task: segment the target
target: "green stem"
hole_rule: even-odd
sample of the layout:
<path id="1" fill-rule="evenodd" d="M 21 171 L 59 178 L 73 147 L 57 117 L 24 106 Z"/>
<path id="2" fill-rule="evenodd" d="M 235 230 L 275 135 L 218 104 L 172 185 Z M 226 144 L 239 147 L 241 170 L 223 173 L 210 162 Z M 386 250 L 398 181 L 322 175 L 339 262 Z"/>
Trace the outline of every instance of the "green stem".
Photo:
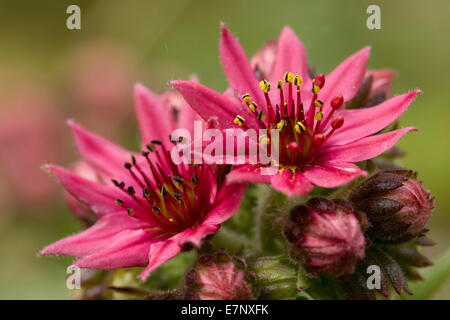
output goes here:
<path id="1" fill-rule="evenodd" d="M 411 299 L 419 300 L 423 300 L 432 298 L 432 297 L 441 286 L 450 276 L 450 250 L 448 250 L 437 262 L 434 266 L 427 268 L 422 274 L 424 281 L 417 283 L 411 284 L 412 291 L 415 292 Z"/>
<path id="2" fill-rule="evenodd" d="M 211 242 L 214 248 L 218 249 L 222 248 L 227 249 L 227 251 L 234 254 L 235 253 L 242 249 L 249 249 L 253 252 L 257 253 L 257 249 L 254 243 L 244 235 L 229 228 L 222 226 L 221 228 L 215 235 Z"/>
<path id="3" fill-rule="evenodd" d="M 280 251 L 279 245 L 277 245 L 277 239 L 279 238 L 276 231 L 277 223 L 274 218 L 276 217 L 280 210 L 282 208 L 289 202 L 285 195 L 270 188 L 264 185 L 259 185 L 257 206 L 256 206 L 255 229 L 254 235 L 255 241 L 259 246 L 259 251 L 269 254 L 278 254 Z"/>

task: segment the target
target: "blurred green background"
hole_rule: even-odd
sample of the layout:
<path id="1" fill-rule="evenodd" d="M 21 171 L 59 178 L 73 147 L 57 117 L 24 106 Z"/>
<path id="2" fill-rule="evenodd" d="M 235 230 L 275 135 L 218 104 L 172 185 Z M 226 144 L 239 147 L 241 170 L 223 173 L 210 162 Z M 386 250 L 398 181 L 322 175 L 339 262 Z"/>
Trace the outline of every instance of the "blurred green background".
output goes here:
<path id="1" fill-rule="evenodd" d="M 430 224 L 430 236 L 438 244 L 425 252 L 434 259 L 447 250 L 450 243 L 450 197 L 448 183 L 450 176 L 449 120 L 450 82 L 449 1 L 378 1 L 352 0 L 330 1 L 216 1 L 190 0 L 152 1 L 47 1 L 1 1 L 0 6 L 0 104 L 0 135 L 3 134 L 0 171 L 0 299 L 62 299 L 70 297 L 65 285 L 66 268 L 72 259 L 50 257 L 38 258 L 37 254 L 42 247 L 63 236 L 82 229 L 65 206 L 62 190 L 39 170 L 39 163 L 52 162 L 69 165 L 78 159 L 68 128 L 64 126 L 64 118 L 73 118 L 92 129 L 118 141 L 131 148 L 137 147 L 137 132 L 133 117 L 132 84 L 138 81 L 157 91 L 166 89 L 168 80 L 187 77 L 194 72 L 204 84 L 222 91 L 227 85 L 218 57 L 219 22 L 223 20 L 241 42 L 249 57 L 269 39 L 275 39 L 284 25 L 291 26 L 307 47 L 309 63 L 315 65 L 318 71 L 326 74 L 345 58 L 365 45 L 373 46 L 368 68 L 391 68 L 399 72 L 392 89 L 395 95 L 419 87 L 424 92 L 401 118 L 401 123 L 416 126 L 420 132 L 407 135 L 399 145 L 409 154 L 403 161 L 404 166 L 419 171 L 419 177 L 436 196 L 436 208 Z M 66 29 L 66 7 L 75 2 L 81 7 L 81 30 Z M 372 3 L 381 7 L 381 30 L 367 30 L 366 25 L 366 9 Z M 32 120 L 19 131 L 12 123 L 21 117 L 18 108 Z M 446 282 L 435 298 L 450 299 L 450 282 Z M 54 123 L 43 122 L 39 128 L 34 127 L 40 117 L 48 114 Z M 28 138 L 26 131 L 34 137 L 43 130 L 43 136 Z"/>

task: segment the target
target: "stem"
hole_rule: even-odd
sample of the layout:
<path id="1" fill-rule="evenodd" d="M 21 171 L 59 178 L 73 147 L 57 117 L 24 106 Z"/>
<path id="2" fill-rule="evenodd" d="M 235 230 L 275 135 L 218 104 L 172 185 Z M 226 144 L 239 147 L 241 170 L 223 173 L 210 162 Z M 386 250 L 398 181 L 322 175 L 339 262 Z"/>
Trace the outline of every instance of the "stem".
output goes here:
<path id="1" fill-rule="evenodd" d="M 450 250 L 448 250 L 437 262 L 435 265 L 425 270 L 422 275 L 425 281 L 418 283 L 411 284 L 412 291 L 415 293 L 412 299 L 421 300 L 430 299 L 436 292 L 445 282 L 450 276 Z"/>
<path id="2" fill-rule="evenodd" d="M 280 248 L 277 242 L 279 232 L 277 232 L 277 221 L 275 221 L 275 217 L 280 216 L 276 213 L 288 203 L 288 199 L 285 195 L 270 188 L 264 185 L 259 185 L 257 206 L 256 207 L 255 229 L 254 236 L 254 242 L 258 244 L 260 251 L 266 254 L 275 254 L 280 253 Z"/>
<path id="3" fill-rule="evenodd" d="M 258 252 L 258 251 L 253 241 L 252 241 L 242 234 L 224 226 L 223 225 L 215 235 L 211 242 L 215 249 L 225 248 L 229 252 L 234 254 L 240 250 L 246 248 L 250 249 L 254 253 Z"/>

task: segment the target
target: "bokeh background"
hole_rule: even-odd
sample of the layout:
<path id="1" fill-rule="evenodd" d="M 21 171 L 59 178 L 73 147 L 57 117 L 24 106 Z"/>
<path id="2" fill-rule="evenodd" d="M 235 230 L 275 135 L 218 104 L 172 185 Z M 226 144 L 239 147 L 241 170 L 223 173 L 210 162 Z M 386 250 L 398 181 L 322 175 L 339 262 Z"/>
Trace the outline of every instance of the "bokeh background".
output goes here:
<path id="1" fill-rule="evenodd" d="M 396 94 L 420 87 L 424 92 L 401 118 L 401 123 L 416 126 L 420 132 L 407 135 L 399 144 L 408 154 L 402 164 L 419 172 L 419 177 L 436 196 L 436 209 L 430 224 L 430 236 L 438 244 L 425 252 L 434 259 L 448 249 L 450 242 L 450 150 L 448 141 L 450 113 L 450 43 L 447 38 L 450 30 L 450 2 L 445 0 L 429 2 L 404 0 L 392 1 L 343 0 L 339 1 L 238 1 L 175 0 L 165 1 L 108 0 L 96 1 L 22 1 L 0 0 L 0 197 L 0 299 L 64 299 L 70 297 L 65 285 L 66 267 L 73 261 L 68 258 L 38 258 L 37 254 L 42 247 L 61 237 L 78 231 L 82 227 L 66 208 L 61 188 L 39 168 L 41 164 L 49 162 L 70 166 L 78 159 L 65 119 L 73 118 L 89 128 L 132 148 L 138 147 L 137 129 L 133 113 L 132 89 L 134 82 L 141 82 L 156 91 L 166 90 L 168 80 L 188 77 L 194 73 L 206 84 L 218 90 L 226 88 L 226 81 L 218 59 L 219 22 L 223 20 L 242 43 L 249 56 L 269 39 L 275 39 L 284 25 L 290 25 L 304 42 L 308 52 L 309 63 L 315 65 L 318 72 L 327 73 L 346 57 L 365 45 L 372 45 L 370 68 L 391 68 L 399 72 L 392 89 Z M 81 8 L 81 30 L 67 30 L 66 25 L 66 7 L 77 3 Z M 372 3 L 381 7 L 381 30 L 367 30 L 366 25 L 366 9 Z M 450 281 L 442 286 L 435 298 L 450 299 Z"/>

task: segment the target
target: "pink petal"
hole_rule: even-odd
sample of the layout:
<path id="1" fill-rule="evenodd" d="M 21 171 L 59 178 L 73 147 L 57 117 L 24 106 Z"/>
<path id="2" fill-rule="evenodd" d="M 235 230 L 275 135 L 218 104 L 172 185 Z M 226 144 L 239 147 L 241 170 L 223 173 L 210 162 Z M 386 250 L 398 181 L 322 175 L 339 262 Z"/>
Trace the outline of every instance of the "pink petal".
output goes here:
<path id="1" fill-rule="evenodd" d="M 328 148 L 320 149 L 315 161 L 318 162 L 356 162 L 374 158 L 394 146 L 400 138 L 408 132 L 418 130 L 413 127 L 407 127 L 405 128 L 381 134 L 367 137 L 345 145 L 337 146 L 332 146 Z"/>
<path id="2" fill-rule="evenodd" d="M 289 27 L 285 26 L 282 30 L 278 40 L 277 54 L 271 77 L 271 81 L 275 83 L 279 80 L 283 79 L 284 74 L 288 71 L 299 75 L 303 78 L 304 83 L 308 83 L 310 80 L 308 72 L 306 51 L 302 42 Z"/>
<path id="3" fill-rule="evenodd" d="M 178 123 L 177 127 L 180 128 L 187 129 L 193 136 L 194 128 L 194 122 L 197 121 L 203 121 L 203 120 L 199 115 L 198 113 L 193 110 L 189 104 L 185 103 L 184 102 L 183 106 L 179 112 L 178 119 Z"/>
<path id="4" fill-rule="evenodd" d="M 253 165 L 245 165 L 238 168 L 233 169 L 227 176 L 227 182 L 230 183 L 239 182 L 244 183 L 270 183 L 271 179 L 271 175 L 262 175 L 260 172 L 260 167 Z"/>
<path id="5" fill-rule="evenodd" d="M 268 41 L 259 51 L 255 53 L 251 59 L 250 64 L 252 69 L 258 71 L 263 79 L 269 79 L 272 72 L 277 50 L 277 43 L 274 41 Z"/>
<path id="6" fill-rule="evenodd" d="M 380 70 L 367 70 L 366 76 L 372 76 L 372 81 L 370 89 L 370 95 L 369 99 L 374 97 L 379 94 L 383 92 L 385 93 L 387 98 L 391 96 L 391 85 L 393 80 L 396 75 L 395 71 L 388 69 L 382 69 Z"/>
<path id="7" fill-rule="evenodd" d="M 206 122 L 212 117 L 216 117 L 220 125 L 225 128 L 235 127 L 234 120 L 237 114 L 245 117 L 247 125 L 257 128 L 256 119 L 252 116 L 250 116 L 249 108 L 242 103 L 236 98 L 223 95 L 211 89 L 200 84 L 186 81 L 176 80 L 169 83 L 176 88 L 183 96 L 186 101 Z"/>
<path id="8" fill-rule="evenodd" d="M 119 239 L 126 241 L 126 234 L 130 231 L 142 228 L 142 224 L 137 220 L 130 217 L 124 212 L 117 212 L 103 216 L 91 227 L 79 233 L 62 239 L 48 246 L 42 250 L 40 254 L 43 255 L 53 254 L 80 257 L 93 254 L 108 247 Z"/>
<path id="9" fill-rule="evenodd" d="M 365 176 L 368 174 L 366 172 L 360 169 L 352 163 L 330 163 L 326 164 L 322 164 L 313 166 L 305 166 L 304 176 L 315 185 L 326 188 L 334 188 L 343 185 L 356 178 L 360 176 Z"/>
<path id="10" fill-rule="evenodd" d="M 177 243 L 182 246 L 187 243 L 193 243 L 196 247 L 200 248 L 202 239 L 207 235 L 215 233 L 219 229 L 219 225 L 214 225 L 203 223 L 194 229 L 187 229 L 173 237 L 171 239 Z"/>
<path id="11" fill-rule="evenodd" d="M 168 142 L 168 135 L 173 131 L 174 127 L 173 118 L 170 109 L 164 105 L 159 97 L 140 84 L 136 84 L 134 90 L 136 111 L 142 138 L 142 146 L 144 146 L 152 140 L 159 140 L 163 142 Z"/>
<path id="12" fill-rule="evenodd" d="M 127 184 L 134 183 L 134 181 L 127 171 L 123 167 L 124 163 L 128 161 L 130 153 L 126 150 L 108 140 L 89 131 L 72 121 L 67 121 L 74 133 L 76 144 L 81 155 L 86 162 L 96 171 L 102 176 L 107 183 L 111 183 L 109 179 L 114 178 Z"/>
<path id="13" fill-rule="evenodd" d="M 219 193 L 215 200 L 216 206 L 210 210 L 202 224 L 207 225 L 217 225 L 225 221 L 235 214 L 239 207 L 245 190 L 246 188 L 246 184 L 232 183 L 227 183 L 221 186 Z"/>
<path id="14" fill-rule="evenodd" d="M 120 192 L 114 187 L 109 186 L 90 181 L 74 174 L 66 169 L 57 166 L 47 165 L 45 168 L 55 175 L 66 190 L 74 197 L 84 204 L 91 208 L 94 213 L 98 216 L 102 216 L 106 214 L 119 211 L 120 207 L 113 201 L 118 198 L 124 200 L 124 193 Z M 125 200 L 129 197 L 125 195 Z"/>
<path id="15" fill-rule="evenodd" d="M 293 173 L 288 169 L 284 169 L 279 171 L 276 175 L 272 176 L 271 182 L 271 186 L 275 189 L 282 192 L 286 193 L 290 197 L 297 195 L 305 195 L 309 193 L 313 188 L 313 186 L 309 180 L 305 178 L 303 174 L 297 171 Z"/>
<path id="16" fill-rule="evenodd" d="M 365 74 L 368 59 L 370 52 L 370 47 L 365 47 L 348 58 L 344 61 L 335 69 L 331 73 L 325 77 L 325 85 L 317 97 L 324 102 L 324 114 L 329 107 L 329 103 L 334 96 L 341 95 L 344 97 L 344 102 L 351 100 L 359 89 Z"/>
<path id="17" fill-rule="evenodd" d="M 220 43 L 220 57 L 224 71 L 232 88 L 236 91 L 239 96 L 245 93 L 249 93 L 254 101 L 263 108 L 265 104 L 265 99 L 263 94 L 259 87 L 259 82 L 251 67 L 244 51 L 239 43 L 227 29 L 223 23 L 222 25 L 222 31 Z"/>
<path id="18" fill-rule="evenodd" d="M 117 235 L 109 245 L 102 250 L 91 255 L 85 257 L 75 262 L 74 265 L 85 268 L 104 269 L 108 270 L 112 269 L 145 266 L 148 262 L 148 254 L 151 244 L 156 241 L 153 240 L 150 234 L 141 229 L 139 230 L 132 230 L 123 231 Z"/>
<path id="19" fill-rule="evenodd" d="M 156 242 L 151 245 L 148 255 L 148 264 L 144 270 L 140 275 L 141 280 L 144 282 L 150 273 L 163 264 L 177 255 L 181 250 L 183 246 L 169 239 L 168 240 Z"/>
<path id="20" fill-rule="evenodd" d="M 407 109 L 418 93 L 422 93 L 419 89 L 405 94 L 397 96 L 386 101 L 377 106 L 369 108 L 348 110 L 342 110 L 340 114 L 344 119 L 344 125 L 336 131 L 324 145 L 341 145 L 358 140 L 382 130 L 396 119 Z"/>

